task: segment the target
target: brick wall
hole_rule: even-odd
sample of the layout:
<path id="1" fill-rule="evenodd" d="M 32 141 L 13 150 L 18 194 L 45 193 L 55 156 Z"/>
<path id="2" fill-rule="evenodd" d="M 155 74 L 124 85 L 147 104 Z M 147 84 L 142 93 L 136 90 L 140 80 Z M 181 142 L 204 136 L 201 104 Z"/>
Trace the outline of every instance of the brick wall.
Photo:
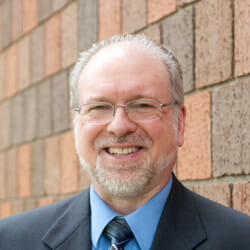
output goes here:
<path id="1" fill-rule="evenodd" d="M 250 17 L 250 4 L 248 0 L 100 0 L 0 0 L 0 217 L 4 217 L 23 211 L 48 204 L 62 199 L 87 187 L 89 183 L 87 176 L 80 167 L 75 153 L 69 104 L 68 83 L 69 73 L 79 52 L 89 47 L 92 43 L 123 32 L 142 33 L 170 47 L 177 56 L 182 65 L 184 76 L 185 102 L 187 107 L 187 123 L 184 147 L 180 150 L 175 172 L 185 185 L 200 194 L 250 215 L 250 166 L 249 151 L 250 137 L 249 133 L 250 109 L 249 101 L 250 85 L 249 75 L 250 69 Z"/>

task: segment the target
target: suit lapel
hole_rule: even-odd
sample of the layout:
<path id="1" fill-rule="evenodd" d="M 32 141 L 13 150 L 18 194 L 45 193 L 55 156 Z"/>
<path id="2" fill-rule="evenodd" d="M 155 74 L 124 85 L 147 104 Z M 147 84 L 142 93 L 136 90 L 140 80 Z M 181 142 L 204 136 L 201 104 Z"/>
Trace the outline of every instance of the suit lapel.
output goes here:
<path id="1" fill-rule="evenodd" d="M 89 216 L 90 218 L 89 197 L 89 189 L 88 189 L 77 196 L 69 207 L 65 211 L 59 219 L 55 222 L 44 236 L 42 240 L 48 246 L 52 249 L 61 250 L 66 250 L 71 249 L 78 250 L 87 249 L 85 250 L 91 249 L 90 236 L 90 221 Z"/>
<path id="2" fill-rule="evenodd" d="M 206 239 L 206 234 L 202 226 L 198 213 L 197 209 L 194 203 L 192 193 L 185 188 L 174 176 L 173 181 L 173 185 L 167 201 L 162 214 L 160 220 L 154 239 L 151 249 L 153 250 L 166 249 L 173 249 L 178 250 L 185 249 L 192 249 Z"/>

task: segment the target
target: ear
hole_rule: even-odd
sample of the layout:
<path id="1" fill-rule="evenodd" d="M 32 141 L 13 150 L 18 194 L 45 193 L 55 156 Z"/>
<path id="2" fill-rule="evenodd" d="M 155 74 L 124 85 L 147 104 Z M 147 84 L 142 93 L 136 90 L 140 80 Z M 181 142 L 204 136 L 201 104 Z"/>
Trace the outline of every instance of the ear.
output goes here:
<path id="1" fill-rule="evenodd" d="M 186 110 L 185 106 L 182 106 L 180 109 L 179 115 L 178 118 L 178 132 L 177 130 L 178 135 L 178 139 L 177 143 L 179 144 L 176 144 L 180 147 L 182 146 L 184 142 L 184 138 L 185 124 L 186 114 Z"/>

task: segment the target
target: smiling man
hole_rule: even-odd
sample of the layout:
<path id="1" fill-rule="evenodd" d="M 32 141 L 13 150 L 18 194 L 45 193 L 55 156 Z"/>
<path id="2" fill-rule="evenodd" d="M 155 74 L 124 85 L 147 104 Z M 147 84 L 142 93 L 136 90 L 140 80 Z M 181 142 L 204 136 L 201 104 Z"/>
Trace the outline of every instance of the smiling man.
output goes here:
<path id="1" fill-rule="evenodd" d="M 72 72 L 70 80 L 71 92 L 71 104 L 74 111 L 74 130 L 77 154 L 84 169 L 88 172 L 91 183 L 90 188 L 78 195 L 61 202 L 5 219 L 0 221 L 0 249 L 24 250 L 45 249 L 72 250 L 89 249 L 144 249 L 172 249 L 249 249 L 250 220 L 247 216 L 201 197 L 184 188 L 172 173 L 176 161 L 178 148 L 184 144 L 185 112 L 181 70 L 178 61 L 168 49 L 141 35 L 124 35 L 101 42 L 82 54 Z"/>

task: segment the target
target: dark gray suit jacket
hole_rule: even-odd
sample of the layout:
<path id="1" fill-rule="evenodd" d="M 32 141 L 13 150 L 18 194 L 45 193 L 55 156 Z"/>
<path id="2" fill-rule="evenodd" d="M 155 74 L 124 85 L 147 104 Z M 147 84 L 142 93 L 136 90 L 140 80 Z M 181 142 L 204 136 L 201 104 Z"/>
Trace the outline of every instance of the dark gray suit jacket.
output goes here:
<path id="1" fill-rule="evenodd" d="M 173 185 L 159 223 L 151 249 L 156 250 L 185 250 L 189 249 L 216 250 L 245 250 L 250 249 L 250 217 L 220 205 L 195 194 L 187 189 L 174 177 L 173 180 Z M 13 216 L 0 220 L 0 250 L 46 250 L 50 249 L 63 250 L 87 250 L 91 249 L 90 236 L 90 224 L 89 189 L 80 194 L 63 201 L 47 206 Z"/>

